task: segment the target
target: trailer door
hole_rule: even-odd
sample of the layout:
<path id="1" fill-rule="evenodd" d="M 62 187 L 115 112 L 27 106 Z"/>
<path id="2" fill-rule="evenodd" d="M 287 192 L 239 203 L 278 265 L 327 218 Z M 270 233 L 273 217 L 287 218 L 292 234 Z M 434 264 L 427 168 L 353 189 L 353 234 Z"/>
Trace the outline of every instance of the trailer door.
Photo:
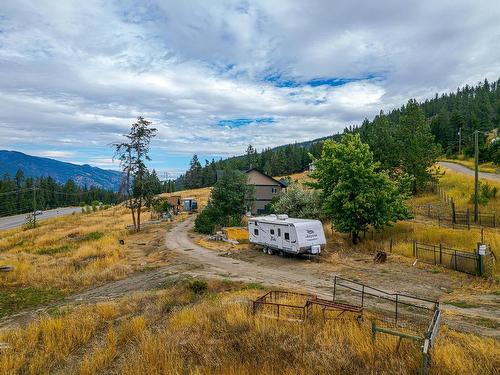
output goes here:
<path id="1" fill-rule="evenodd" d="M 278 249 L 282 249 L 283 248 L 283 244 L 282 237 L 283 239 L 282 227 L 278 225 L 272 225 L 270 228 L 269 232 L 272 246 Z"/>
<path id="2" fill-rule="evenodd" d="M 286 250 L 294 252 L 294 243 L 296 243 L 296 237 L 294 233 L 296 229 L 291 226 L 284 226 L 282 227 L 283 241 L 283 248 Z"/>

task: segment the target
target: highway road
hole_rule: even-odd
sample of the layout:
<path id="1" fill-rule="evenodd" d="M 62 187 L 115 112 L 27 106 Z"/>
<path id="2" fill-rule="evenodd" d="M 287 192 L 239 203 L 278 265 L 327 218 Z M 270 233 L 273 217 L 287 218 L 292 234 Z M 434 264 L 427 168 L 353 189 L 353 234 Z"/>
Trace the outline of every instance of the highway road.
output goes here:
<path id="1" fill-rule="evenodd" d="M 37 215 L 37 221 L 41 221 L 50 218 L 72 214 L 74 212 L 81 212 L 81 207 L 66 207 L 44 211 L 41 215 Z M 14 228 L 23 225 L 25 222 L 26 216 L 29 214 L 27 213 L 17 215 L 5 217 L 0 217 L 0 230 L 4 230 Z"/>
<path id="2" fill-rule="evenodd" d="M 474 170 L 468 168 L 459 164 L 448 162 L 438 162 L 438 166 L 439 165 L 452 170 L 466 175 L 473 176 L 474 176 Z M 485 172 L 479 172 L 479 178 L 482 179 L 488 179 L 494 181 L 500 182 L 500 174 L 489 173 Z"/>

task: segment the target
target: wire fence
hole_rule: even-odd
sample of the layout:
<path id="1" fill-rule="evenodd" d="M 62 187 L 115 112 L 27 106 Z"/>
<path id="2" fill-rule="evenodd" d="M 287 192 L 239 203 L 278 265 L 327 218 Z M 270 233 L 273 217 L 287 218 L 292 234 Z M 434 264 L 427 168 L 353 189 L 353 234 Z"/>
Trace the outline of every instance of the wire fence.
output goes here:
<path id="1" fill-rule="evenodd" d="M 416 297 L 401 293 L 394 293 L 381 290 L 359 282 L 335 276 L 334 280 L 333 301 L 352 305 L 368 309 L 373 313 L 377 314 L 380 320 L 386 323 L 402 326 L 420 332 L 424 332 L 435 310 L 440 305 L 437 301 L 429 299 Z"/>
<path id="2" fill-rule="evenodd" d="M 474 220 L 474 214 L 470 209 L 462 210 L 456 210 L 453 202 L 449 205 L 430 204 L 415 206 L 413 206 L 413 214 L 420 215 L 437 220 L 439 226 L 447 226 L 470 229 L 472 227 L 482 227 L 497 228 L 497 220 L 496 213 L 483 213 L 479 212 L 477 221 Z"/>
<path id="3" fill-rule="evenodd" d="M 436 265 L 440 265 L 458 271 L 475 275 L 482 275 L 481 258 L 477 252 L 466 252 L 441 245 L 429 244 L 413 241 L 413 253 L 416 258 L 423 262 Z"/>

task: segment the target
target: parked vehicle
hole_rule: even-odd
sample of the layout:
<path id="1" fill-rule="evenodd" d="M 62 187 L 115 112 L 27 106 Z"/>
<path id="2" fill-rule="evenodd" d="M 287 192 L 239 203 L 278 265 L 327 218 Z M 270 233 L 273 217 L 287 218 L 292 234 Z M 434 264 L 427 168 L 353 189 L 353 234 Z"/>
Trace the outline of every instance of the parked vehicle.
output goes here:
<path id="1" fill-rule="evenodd" d="M 249 242 L 255 244 L 262 246 L 265 253 L 272 254 L 276 252 L 282 253 L 319 255 L 326 243 L 325 235 L 323 229 L 322 223 L 318 220 L 290 218 L 286 215 L 268 215 L 248 219 Z"/>
<path id="2" fill-rule="evenodd" d="M 39 215 L 43 214 L 43 211 L 39 210 L 37 210 L 36 212 L 35 210 L 35 215 Z"/>

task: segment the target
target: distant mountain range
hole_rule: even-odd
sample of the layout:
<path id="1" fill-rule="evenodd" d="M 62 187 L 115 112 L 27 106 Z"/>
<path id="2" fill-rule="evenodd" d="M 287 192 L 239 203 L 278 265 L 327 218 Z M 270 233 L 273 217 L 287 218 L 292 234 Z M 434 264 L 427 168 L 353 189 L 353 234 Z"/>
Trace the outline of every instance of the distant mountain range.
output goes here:
<path id="1" fill-rule="evenodd" d="M 8 173 L 11 177 L 15 176 L 17 170 L 21 169 L 26 177 L 51 177 L 59 183 L 63 184 L 71 178 L 78 186 L 93 186 L 110 190 L 118 191 L 121 179 L 121 173 L 117 171 L 101 169 L 97 167 L 93 167 L 87 164 L 79 165 L 47 158 L 28 155 L 20 152 L 14 151 L 0 150 L 0 177 Z"/>

